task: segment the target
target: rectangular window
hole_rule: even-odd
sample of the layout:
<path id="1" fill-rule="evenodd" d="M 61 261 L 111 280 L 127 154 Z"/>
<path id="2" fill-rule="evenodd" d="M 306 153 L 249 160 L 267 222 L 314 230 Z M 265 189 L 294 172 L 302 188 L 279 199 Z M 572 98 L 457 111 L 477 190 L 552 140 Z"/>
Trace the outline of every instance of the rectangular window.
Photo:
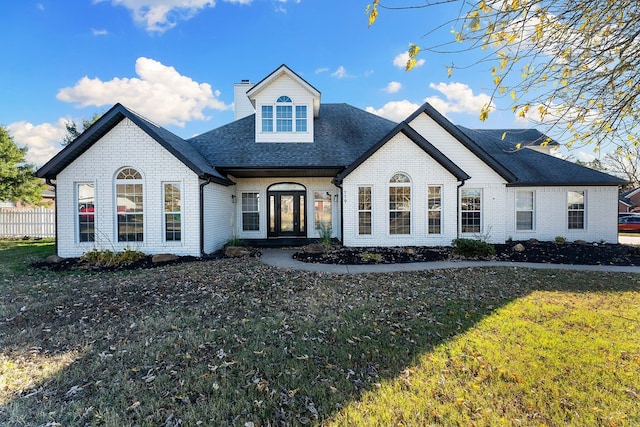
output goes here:
<path id="1" fill-rule="evenodd" d="M 316 191 L 314 194 L 314 226 L 316 230 L 322 230 L 331 229 L 332 225 L 332 197 L 330 193 L 321 191 L 320 192 Z"/>
<path id="2" fill-rule="evenodd" d="M 262 106 L 262 132 L 273 132 L 273 106 Z"/>
<path id="3" fill-rule="evenodd" d="M 292 114 L 292 106 L 288 105 L 276 105 L 276 132 L 293 132 L 292 123 L 293 119 Z"/>
<path id="4" fill-rule="evenodd" d="M 407 235 L 411 233 L 411 187 L 407 186 L 389 186 L 389 231 L 391 235 Z"/>
<path id="5" fill-rule="evenodd" d="M 461 210 L 461 233 L 481 233 L 481 189 L 462 189 L 461 194 L 460 208 Z"/>
<path id="6" fill-rule="evenodd" d="M 297 106 L 295 107 L 296 111 L 296 132 L 307 132 L 307 107 L 305 106 Z"/>
<path id="7" fill-rule="evenodd" d="M 165 241 L 181 241 L 181 183 L 165 183 L 163 192 L 164 202 L 165 237 Z"/>
<path id="8" fill-rule="evenodd" d="M 534 229 L 534 191 L 516 191 L 516 230 L 521 231 L 529 231 Z"/>
<path id="9" fill-rule="evenodd" d="M 78 232 L 79 242 L 95 242 L 95 188 L 93 183 L 79 183 L 77 187 L 78 215 Z"/>
<path id="10" fill-rule="evenodd" d="M 428 234 L 441 234 L 442 230 L 441 224 L 442 218 L 441 212 L 442 208 L 442 186 L 428 186 Z"/>
<path id="11" fill-rule="evenodd" d="M 358 187 L 358 235 L 372 235 L 372 187 L 366 186 L 364 187 Z"/>
<path id="12" fill-rule="evenodd" d="M 143 184 L 116 184 L 117 200 L 117 220 L 118 242 L 141 242 L 144 240 L 143 203 Z"/>
<path id="13" fill-rule="evenodd" d="M 259 231 L 259 193 L 255 192 L 243 192 L 241 196 L 242 210 L 242 227 L 243 231 Z"/>
<path id="14" fill-rule="evenodd" d="M 585 191 L 568 191 L 568 229 L 585 229 Z"/>

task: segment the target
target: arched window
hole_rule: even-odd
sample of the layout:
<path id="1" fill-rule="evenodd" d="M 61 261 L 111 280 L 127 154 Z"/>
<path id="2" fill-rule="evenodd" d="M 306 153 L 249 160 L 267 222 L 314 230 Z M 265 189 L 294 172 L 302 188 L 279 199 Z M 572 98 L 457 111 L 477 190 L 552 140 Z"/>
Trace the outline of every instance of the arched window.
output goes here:
<path id="1" fill-rule="evenodd" d="M 115 184 L 116 189 L 117 221 L 117 242 L 142 242 L 144 239 L 144 217 L 143 184 L 142 175 L 135 169 L 127 167 L 120 170 L 116 177 Z"/>
<path id="2" fill-rule="evenodd" d="M 278 132 L 282 133 L 301 132 L 307 132 L 307 105 L 295 105 L 292 99 L 289 96 L 283 95 L 277 98 L 275 104 L 275 118 L 274 115 L 274 105 L 263 105 L 261 108 L 262 132 Z M 295 121 L 295 130 L 294 127 L 294 119 Z"/>
<path id="3" fill-rule="evenodd" d="M 405 173 L 395 173 L 389 181 L 389 233 L 392 235 L 406 235 L 411 234 L 411 180 Z"/>

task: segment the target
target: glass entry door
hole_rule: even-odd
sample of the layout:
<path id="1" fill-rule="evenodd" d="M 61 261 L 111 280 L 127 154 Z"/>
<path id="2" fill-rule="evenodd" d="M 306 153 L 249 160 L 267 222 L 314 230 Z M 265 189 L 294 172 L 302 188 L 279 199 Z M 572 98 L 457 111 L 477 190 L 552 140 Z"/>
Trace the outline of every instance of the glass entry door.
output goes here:
<path id="1" fill-rule="evenodd" d="M 268 197 L 269 201 L 268 208 L 269 225 L 268 232 L 268 237 L 306 237 L 305 191 L 268 191 Z"/>

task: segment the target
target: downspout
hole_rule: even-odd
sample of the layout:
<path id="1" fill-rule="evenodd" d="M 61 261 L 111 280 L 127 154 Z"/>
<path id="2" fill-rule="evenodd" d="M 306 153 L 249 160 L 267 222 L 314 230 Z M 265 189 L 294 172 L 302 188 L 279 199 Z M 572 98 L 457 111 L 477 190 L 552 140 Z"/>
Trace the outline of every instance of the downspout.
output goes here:
<path id="1" fill-rule="evenodd" d="M 212 182 L 212 178 L 207 178 L 207 180 L 200 184 L 199 198 L 200 210 L 200 253 L 203 258 L 206 255 L 204 251 L 204 192 L 204 187 Z"/>
<path id="2" fill-rule="evenodd" d="M 52 182 L 50 178 L 46 178 L 45 183 L 54 188 L 54 238 L 55 252 L 59 257 L 58 248 L 58 235 L 57 231 L 58 209 L 57 186 L 57 184 Z"/>
<path id="3" fill-rule="evenodd" d="M 344 214 L 343 203 L 344 205 L 343 198 L 343 192 L 342 183 L 338 184 L 337 182 L 334 182 L 334 184 L 338 189 L 339 187 L 340 209 L 340 233 L 341 239 L 340 239 L 343 244 L 344 241 Z"/>
<path id="4" fill-rule="evenodd" d="M 460 237 L 460 188 L 465 184 L 466 180 L 462 180 L 458 186 L 457 184 L 456 197 L 456 229 L 457 227 L 456 238 L 459 239 Z"/>

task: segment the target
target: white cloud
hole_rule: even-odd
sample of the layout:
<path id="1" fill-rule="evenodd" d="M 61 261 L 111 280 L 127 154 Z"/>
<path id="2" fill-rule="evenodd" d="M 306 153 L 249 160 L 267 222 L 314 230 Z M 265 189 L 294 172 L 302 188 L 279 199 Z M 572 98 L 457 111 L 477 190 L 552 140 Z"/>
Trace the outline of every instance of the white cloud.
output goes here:
<path id="1" fill-rule="evenodd" d="M 409 56 L 408 52 L 404 52 L 400 54 L 399 54 L 394 58 L 393 62 L 394 66 L 405 69 L 408 59 L 409 61 Z M 423 59 L 418 59 L 416 63 L 415 67 L 419 67 L 425 64 L 425 60 Z"/>
<path id="2" fill-rule="evenodd" d="M 372 107 L 367 107 L 366 111 L 383 117 L 393 121 L 399 122 L 405 119 L 421 106 L 406 100 L 402 100 L 400 101 L 394 101 L 387 103 L 379 109 L 376 109 Z"/>
<path id="3" fill-rule="evenodd" d="M 449 113 L 461 113 L 478 114 L 484 105 L 490 102 L 491 99 L 489 95 L 483 94 L 474 95 L 472 89 L 466 84 L 452 82 L 454 83 L 437 83 L 439 84 L 430 83 L 429 87 L 438 91 L 444 95 L 445 100 L 438 96 L 429 97 L 424 100 L 445 116 Z M 496 107 L 491 102 L 492 108 Z"/>
<path id="4" fill-rule="evenodd" d="M 176 26 L 179 21 L 188 20 L 205 8 L 211 8 L 215 6 L 216 0 L 111 0 L 111 5 L 121 5 L 128 9 L 132 12 L 134 21 L 145 26 L 146 31 L 162 33 Z M 253 0 L 222 0 L 234 4 L 250 4 Z M 95 4 L 109 0 L 94 0 Z"/>
<path id="5" fill-rule="evenodd" d="M 41 3 L 37 3 L 36 7 L 41 11 L 44 11 L 45 10 L 45 6 Z"/>
<path id="6" fill-rule="evenodd" d="M 61 148 L 60 143 L 67 133 L 65 124 L 69 119 L 61 118 L 55 124 L 46 123 L 35 125 L 25 121 L 15 122 L 8 125 L 7 128 L 9 132 L 13 137 L 14 141 L 18 147 L 28 147 L 26 157 L 27 162 L 38 165 L 42 165 L 56 154 Z"/>
<path id="7" fill-rule="evenodd" d="M 315 70 L 315 74 L 319 74 L 324 73 L 330 70 L 329 69 L 328 67 L 320 67 L 322 68 L 318 68 Z"/>
<path id="8" fill-rule="evenodd" d="M 189 77 L 181 75 L 173 68 L 152 59 L 141 57 L 136 60 L 136 73 L 140 78 L 115 78 L 109 81 L 103 81 L 98 78 L 84 77 L 73 86 L 61 89 L 56 96 L 61 101 L 76 103 L 81 107 L 111 105 L 118 102 L 161 125 L 174 125 L 183 126 L 187 122 L 193 120 L 207 120 L 203 110 L 209 109 L 218 110 L 225 110 L 230 107 L 218 99 L 220 91 L 213 91 L 209 83 L 198 83 Z"/>
<path id="9" fill-rule="evenodd" d="M 393 94 L 399 92 L 402 87 L 401 83 L 396 81 L 392 81 L 385 87 L 384 91 L 390 94 Z"/>
<path id="10" fill-rule="evenodd" d="M 350 77 L 346 70 L 344 66 L 340 65 L 338 68 L 335 72 L 331 74 L 331 76 L 336 78 L 341 79 L 345 78 Z"/>
<path id="11" fill-rule="evenodd" d="M 92 34 L 95 36 L 100 36 L 107 35 L 110 33 L 105 29 L 93 29 L 92 27 Z"/>

